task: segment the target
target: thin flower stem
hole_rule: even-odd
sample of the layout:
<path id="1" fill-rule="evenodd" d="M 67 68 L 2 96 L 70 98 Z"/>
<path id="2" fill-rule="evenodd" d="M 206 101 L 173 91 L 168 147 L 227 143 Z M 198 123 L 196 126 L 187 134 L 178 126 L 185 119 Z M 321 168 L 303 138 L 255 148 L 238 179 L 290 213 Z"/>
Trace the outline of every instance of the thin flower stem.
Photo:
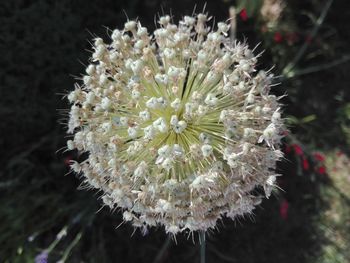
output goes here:
<path id="1" fill-rule="evenodd" d="M 236 38 L 237 21 L 236 20 L 236 11 L 237 11 L 235 7 L 233 6 L 229 8 L 230 22 L 230 39 L 231 43 L 235 43 L 234 42 Z"/>
<path id="2" fill-rule="evenodd" d="M 199 235 L 200 241 L 200 263 L 205 263 L 206 261 L 206 256 L 205 252 L 206 248 L 206 244 L 205 231 L 200 231 Z"/>
<path id="3" fill-rule="evenodd" d="M 304 54 L 306 50 L 309 45 L 309 41 L 305 41 L 303 45 L 299 50 L 299 51 L 291 63 L 288 64 L 283 70 L 283 75 L 288 76 L 288 75 L 296 65 L 302 57 Z M 318 31 L 320 27 L 323 23 L 326 16 L 332 3 L 333 3 L 333 0 L 328 0 L 328 1 L 325 5 L 320 16 L 317 20 L 313 29 L 310 34 L 310 39 L 314 38 Z"/>
<path id="4" fill-rule="evenodd" d="M 163 258 L 165 253 L 169 247 L 171 243 L 172 235 L 170 234 L 168 234 L 167 238 L 163 245 L 157 254 L 155 259 L 154 259 L 153 263 L 157 263 L 161 262 Z"/>
<path id="5" fill-rule="evenodd" d="M 326 64 L 308 67 L 308 68 L 297 70 L 292 74 L 288 74 L 287 78 L 292 78 L 294 77 L 303 75 L 317 72 L 329 69 L 330 68 L 335 67 L 344 63 L 348 62 L 350 59 L 350 55 L 346 55 L 339 59 L 328 63 Z"/>
<path id="6" fill-rule="evenodd" d="M 68 246 L 63 255 L 59 262 L 62 263 L 66 262 L 67 258 L 68 260 L 69 255 L 73 248 L 77 245 L 80 240 L 82 236 L 82 232 L 79 232 L 76 236 L 75 238 L 69 246 Z"/>

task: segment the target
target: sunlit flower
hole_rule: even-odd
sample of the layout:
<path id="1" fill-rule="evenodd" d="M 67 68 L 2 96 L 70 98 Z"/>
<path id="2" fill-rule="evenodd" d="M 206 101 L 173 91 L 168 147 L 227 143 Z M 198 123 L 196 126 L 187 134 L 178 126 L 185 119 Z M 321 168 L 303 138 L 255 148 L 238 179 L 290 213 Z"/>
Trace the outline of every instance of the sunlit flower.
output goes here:
<path id="1" fill-rule="evenodd" d="M 170 16 L 161 16 L 158 22 L 160 27 L 151 34 L 137 21 L 128 21 L 122 30 L 115 29 L 111 32 L 111 43 L 106 43 L 100 38 L 95 38 L 91 63 L 82 79 L 84 84 L 77 86 L 67 97 L 72 104 L 69 116 L 68 133 L 75 135 L 67 144 L 68 149 L 86 153 L 87 158 L 81 162 L 74 161 L 71 166 L 74 171 L 83 174 L 86 185 L 100 190 L 103 202 L 111 208 L 120 208 L 124 211 L 123 218 L 137 227 L 164 225 L 167 232 L 174 233 L 186 230 L 193 231 L 214 228 L 218 219 L 225 215 L 233 219 L 251 212 L 263 197 L 255 189 L 262 188 L 268 198 L 276 183 L 275 162 L 283 156 L 279 148 L 283 128 L 280 109 L 277 96 L 269 94 L 272 77 L 268 72 L 256 70 L 257 58 L 245 43 L 231 42 L 228 36 L 229 24 L 219 22 L 213 30 L 206 23 L 211 19 L 205 14 L 199 14 L 195 17 L 186 16 L 177 24 L 173 24 Z"/>

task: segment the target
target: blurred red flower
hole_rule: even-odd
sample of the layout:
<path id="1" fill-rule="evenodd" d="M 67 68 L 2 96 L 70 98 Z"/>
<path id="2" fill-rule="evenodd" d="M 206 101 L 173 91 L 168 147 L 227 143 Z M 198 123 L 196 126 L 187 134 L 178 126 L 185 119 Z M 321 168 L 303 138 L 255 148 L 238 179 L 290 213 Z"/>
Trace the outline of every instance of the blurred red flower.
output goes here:
<path id="1" fill-rule="evenodd" d="M 309 166 L 310 168 L 308 160 L 305 158 L 303 158 L 303 169 L 305 170 L 309 170 Z"/>
<path id="2" fill-rule="evenodd" d="M 239 15 L 240 17 L 243 21 L 247 21 L 248 19 L 248 17 L 247 12 L 245 8 L 244 8 L 240 11 Z"/>
<path id="3" fill-rule="evenodd" d="M 296 154 L 297 155 L 302 156 L 303 155 L 303 151 L 300 145 L 296 144 L 293 144 L 292 147 L 293 147 Z"/>
<path id="4" fill-rule="evenodd" d="M 325 160 L 325 156 L 323 154 L 319 153 L 314 153 L 314 158 L 319 161 L 322 162 L 326 161 Z"/>
<path id="5" fill-rule="evenodd" d="M 283 41 L 283 37 L 281 33 L 279 32 L 275 32 L 274 37 L 273 38 L 275 43 L 281 43 Z"/>
<path id="6" fill-rule="evenodd" d="M 322 166 L 318 168 L 318 173 L 322 175 L 326 173 L 326 167 L 324 166 Z"/>

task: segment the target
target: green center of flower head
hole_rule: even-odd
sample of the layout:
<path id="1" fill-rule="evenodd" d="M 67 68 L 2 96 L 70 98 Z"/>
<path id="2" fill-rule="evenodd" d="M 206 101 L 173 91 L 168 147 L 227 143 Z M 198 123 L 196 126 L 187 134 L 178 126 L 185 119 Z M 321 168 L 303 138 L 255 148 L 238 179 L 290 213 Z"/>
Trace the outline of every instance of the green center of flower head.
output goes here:
<path id="1" fill-rule="evenodd" d="M 169 15 L 159 19 L 160 28 L 149 35 L 146 28 L 134 21 L 126 22 L 124 29 L 111 32 L 111 43 L 107 44 L 100 38 L 95 39 L 94 50 L 91 63 L 87 68 L 82 87 L 78 86 L 67 97 L 73 103 L 68 124 L 68 133 L 75 133 L 73 140 L 68 141 L 68 148 L 88 153 L 88 158 L 79 164 L 75 162 L 72 166 L 75 171 L 83 173 L 88 184 L 104 192 L 103 200 L 107 205 L 125 208 L 124 219 L 138 226 L 164 224 L 169 232 L 175 233 L 183 229 L 197 230 L 214 227 L 217 219 L 224 214 L 231 217 L 251 211 L 259 198 L 250 192 L 257 186 L 263 186 L 268 197 L 274 184 L 275 175 L 271 171 L 281 154 L 278 150 L 282 125 L 277 98 L 269 93 L 272 76 L 263 71 L 257 72 L 255 68 L 257 58 L 244 43 L 233 42 L 228 38 L 229 24 L 219 23 L 214 31 L 207 26 L 207 15 L 200 14 L 195 17 L 186 17 L 176 25 L 171 23 Z"/>

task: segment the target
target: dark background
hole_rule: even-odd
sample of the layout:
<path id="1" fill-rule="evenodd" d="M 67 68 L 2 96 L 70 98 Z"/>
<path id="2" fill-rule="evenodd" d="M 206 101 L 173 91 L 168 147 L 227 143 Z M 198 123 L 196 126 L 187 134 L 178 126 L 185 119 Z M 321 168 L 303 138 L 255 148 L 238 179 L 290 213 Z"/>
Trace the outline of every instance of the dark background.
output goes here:
<path id="1" fill-rule="evenodd" d="M 171 11 L 176 21 L 184 15 L 191 15 L 196 3 L 198 11 L 203 9 L 204 1 L 170 1 L 150 0 L 108 1 L 64 0 L 58 1 L 40 0 L 36 1 L 13 0 L 0 2 L 0 210 L 0 262 L 34 262 L 35 257 L 54 242 L 56 235 L 64 226 L 68 226 L 68 233 L 50 253 L 48 262 L 56 262 L 68 251 L 69 256 L 66 262 L 199 262 L 198 243 L 193 244 L 191 239 L 180 235 L 175 242 L 168 242 L 163 229 L 152 229 L 144 236 L 126 223 L 115 229 L 122 221 L 119 213 L 112 213 L 106 208 L 99 210 L 101 202 L 97 193 L 78 190 L 80 179 L 69 173 L 68 162 L 76 153 L 56 151 L 65 146 L 64 116 L 60 109 L 68 109 L 68 102 L 61 97 L 74 88 L 75 78 L 81 76 L 87 66 L 91 48 L 89 41 L 97 35 L 107 39 L 106 28 L 121 28 L 127 19 L 137 18 L 152 31 L 156 26 L 154 20 L 157 15 Z M 284 175 L 279 183 L 284 191 L 262 204 L 250 218 L 219 222 L 219 230 L 209 234 L 207 244 L 207 262 L 344 262 L 350 258 L 341 249 L 334 255 L 335 261 L 318 261 L 329 241 L 320 229 L 322 215 L 331 205 L 325 189 L 333 187 L 332 178 L 319 172 L 320 163 L 311 156 L 314 151 L 331 151 L 337 149 L 345 154 L 349 152 L 349 129 L 350 109 L 349 75 L 350 3 L 345 0 L 334 0 L 322 25 L 313 39 L 308 38 L 327 1 L 317 1 L 289 0 L 278 25 L 266 31 L 257 11 L 249 12 L 247 20 L 237 15 L 238 28 L 237 37 L 240 41 L 247 38 L 251 48 L 261 42 L 258 52 L 265 50 L 258 67 L 268 68 L 275 64 L 274 74 L 281 75 L 281 84 L 274 92 L 279 95 L 288 93 L 289 97 L 283 101 L 291 132 L 284 141 L 288 161 L 279 164 L 279 171 Z M 242 5 L 243 1 L 207 1 L 206 10 L 219 21 L 228 19 L 228 8 L 233 5 L 249 8 L 250 4 Z M 295 69 L 317 69 L 312 72 L 286 79 L 282 74 L 283 69 L 295 56 L 307 40 L 308 48 Z M 346 213 L 342 230 L 350 234 L 349 217 Z M 281 215 L 281 205 L 288 203 L 288 219 Z M 297 40 L 290 42 L 286 40 L 289 33 L 296 33 Z M 296 144 L 303 149 L 302 159 L 295 149 Z M 310 169 L 303 169 L 302 164 L 305 159 L 310 163 Z M 282 34 L 284 41 L 276 40 L 276 32 Z M 349 201 L 344 197 L 343 209 L 349 206 Z M 349 241 L 349 234 L 344 239 Z"/>

